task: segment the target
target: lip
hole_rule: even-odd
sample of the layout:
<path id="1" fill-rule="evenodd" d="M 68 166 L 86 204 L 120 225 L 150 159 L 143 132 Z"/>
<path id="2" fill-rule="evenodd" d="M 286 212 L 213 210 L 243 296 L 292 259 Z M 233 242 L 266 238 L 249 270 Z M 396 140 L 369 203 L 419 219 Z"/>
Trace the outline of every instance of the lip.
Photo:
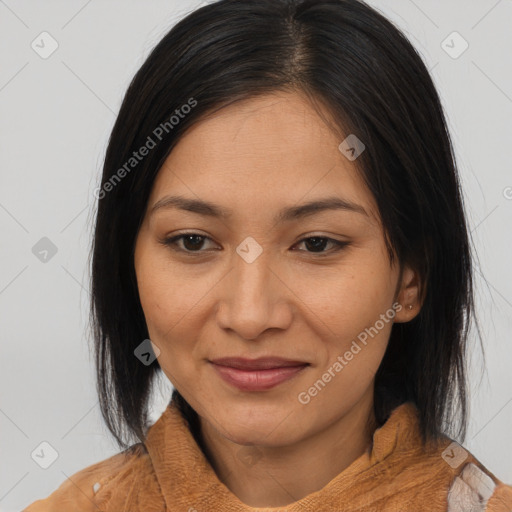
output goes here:
<path id="1" fill-rule="evenodd" d="M 268 357 L 262 357 L 253 359 L 238 357 L 227 357 L 214 359 L 210 361 L 214 364 L 244 370 L 263 370 L 275 368 L 282 368 L 296 366 L 302 366 L 310 363 L 304 361 L 292 360 L 279 357 L 270 356 Z"/>
<path id="2" fill-rule="evenodd" d="M 217 372 L 225 381 L 241 390 L 248 391 L 261 391 L 270 389 L 290 379 L 306 368 L 310 364 L 303 361 L 296 361 L 275 357 L 266 357 L 257 359 L 235 358 L 222 358 L 209 361 Z"/>

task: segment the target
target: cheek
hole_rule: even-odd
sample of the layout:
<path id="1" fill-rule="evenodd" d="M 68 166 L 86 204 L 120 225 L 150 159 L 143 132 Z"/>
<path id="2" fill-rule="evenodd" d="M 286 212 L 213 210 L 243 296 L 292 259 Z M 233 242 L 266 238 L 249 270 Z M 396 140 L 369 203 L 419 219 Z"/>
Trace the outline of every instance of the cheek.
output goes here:
<path id="1" fill-rule="evenodd" d="M 146 241 L 136 254 L 136 274 L 140 300 L 146 319 L 149 328 L 164 332 L 170 330 L 178 321 L 189 313 L 200 297 L 203 280 L 194 279 L 184 274 L 183 270 L 176 266 L 161 248 L 155 248 Z"/>
<path id="2" fill-rule="evenodd" d="M 182 292 L 183 284 L 180 279 L 180 274 L 174 271 L 163 259 L 160 254 L 160 249 L 155 249 L 151 244 L 147 236 L 141 236 L 135 255 L 135 266 L 139 296 L 151 340 L 161 348 L 166 334 L 170 331 L 184 313 L 183 310 L 187 308 L 186 302 L 189 295 Z"/>
<path id="3" fill-rule="evenodd" d="M 307 307 L 305 311 L 310 311 L 309 315 L 314 323 L 324 332 L 328 339 L 345 339 L 356 335 L 364 328 L 374 324 L 392 305 L 395 285 L 394 275 L 384 261 L 371 255 L 370 251 L 366 254 L 360 252 L 351 260 L 346 260 L 343 265 L 338 266 L 328 273 L 324 271 L 315 276 L 311 276 L 305 279 L 297 280 L 294 286 L 294 292 Z"/>
<path id="4" fill-rule="evenodd" d="M 193 294 L 183 290 L 182 283 L 174 274 L 171 280 L 164 274 L 157 272 L 141 276 L 139 284 L 140 299 L 150 337 L 162 350 L 169 350 L 168 340 L 172 338 L 178 339 L 186 339 L 178 333 L 187 322 L 187 316 L 193 308 Z"/>
<path id="5" fill-rule="evenodd" d="M 315 324 L 318 328 L 317 336 L 324 341 L 318 355 L 323 352 L 317 370 L 305 387 L 300 390 L 301 394 L 297 397 L 300 403 L 310 403 L 311 411 L 321 411 L 324 416 L 326 411 L 331 411 L 325 416 L 334 419 L 342 411 L 346 411 L 367 393 L 384 356 L 393 324 L 394 312 L 392 308 L 393 290 L 387 275 L 369 272 L 365 274 L 365 269 L 361 268 L 361 274 L 365 279 L 340 279 L 336 286 L 332 286 L 332 303 L 323 302 L 319 299 L 315 310 L 319 313 Z"/>
<path id="6" fill-rule="evenodd" d="M 323 341 L 317 353 L 319 366 L 315 377 L 321 381 L 312 391 L 322 395 L 320 402 L 336 399 L 336 395 L 340 393 L 348 399 L 352 396 L 355 400 L 370 384 L 384 356 L 392 326 L 395 312 L 392 308 L 395 285 L 395 272 L 390 267 L 385 255 L 377 246 L 364 251 L 358 251 L 357 258 L 347 258 L 344 265 L 321 281 L 316 281 L 314 289 L 309 281 L 301 284 L 307 311 L 317 338 Z M 311 286 L 307 294 L 307 284 Z"/>
<path id="7" fill-rule="evenodd" d="M 172 263 L 166 256 L 154 250 L 141 251 L 137 267 L 137 280 L 141 305 L 144 313 L 150 339 L 157 345 L 161 352 L 158 358 L 160 365 L 171 380 L 176 379 L 180 380 L 180 375 L 193 371 L 193 366 L 200 335 L 200 326 L 206 324 L 208 311 L 204 308 L 209 293 L 218 281 L 218 277 L 191 272 L 184 272 L 182 267 Z"/>
<path id="8" fill-rule="evenodd" d="M 172 278 L 167 272 L 160 270 L 155 266 L 147 266 L 137 274 L 140 299 L 148 330 L 149 338 L 159 348 L 158 363 L 164 373 L 174 386 L 186 381 L 185 375 L 189 374 L 194 370 L 190 366 L 191 355 L 193 350 L 193 333 L 186 328 L 189 321 L 187 314 L 194 304 L 189 304 L 190 294 L 183 293 L 180 278 L 173 273 Z"/>

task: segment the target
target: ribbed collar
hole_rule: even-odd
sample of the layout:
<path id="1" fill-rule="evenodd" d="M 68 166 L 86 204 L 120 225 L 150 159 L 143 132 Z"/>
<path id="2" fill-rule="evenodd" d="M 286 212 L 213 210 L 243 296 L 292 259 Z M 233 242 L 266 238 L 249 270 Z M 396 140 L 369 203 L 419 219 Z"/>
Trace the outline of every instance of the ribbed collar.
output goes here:
<path id="1" fill-rule="evenodd" d="M 384 474 L 387 479 L 392 477 L 389 469 L 396 458 L 415 457 L 421 452 L 418 411 L 413 402 L 406 402 L 395 409 L 383 426 L 375 430 L 371 447 L 321 489 L 285 507 L 267 508 L 256 508 L 245 505 L 221 482 L 192 435 L 185 420 L 173 400 L 158 420 L 149 430 L 145 444 L 151 459 L 164 499 L 169 510 L 221 510 L 227 512 L 300 512 L 324 510 L 326 503 L 333 503 L 333 496 L 340 500 L 344 495 L 350 499 L 350 489 L 357 481 L 373 481 Z"/>

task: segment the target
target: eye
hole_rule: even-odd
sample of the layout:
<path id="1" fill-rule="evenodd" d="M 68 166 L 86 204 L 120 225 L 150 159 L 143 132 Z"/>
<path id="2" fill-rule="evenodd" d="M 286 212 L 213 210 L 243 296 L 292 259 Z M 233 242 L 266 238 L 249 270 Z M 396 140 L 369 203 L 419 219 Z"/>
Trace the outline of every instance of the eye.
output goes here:
<path id="1" fill-rule="evenodd" d="M 165 239 L 160 242 L 164 245 L 169 246 L 174 250 L 184 252 L 192 253 L 205 252 L 203 251 L 197 250 L 202 248 L 205 240 L 211 240 L 211 239 L 203 235 L 195 233 L 186 233 L 177 236 Z M 183 247 L 178 245 L 177 241 L 183 241 Z"/>
<path id="2" fill-rule="evenodd" d="M 165 239 L 159 242 L 172 248 L 173 250 L 191 254 L 195 253 L 208 252 L 206 251 L 201 251 L 204 245 L 205 240 L 211 241 L 210 237 L 196 233 L 186 233 Z M 315 253 L 321 256 L 327 254 L 338 251 L 349 245 L 350 242 L 341 241 L 326 237 L 319 237 L 315 236 L 305 238 L 299 241 L 296 245 L 305 243 L 307 248 L 312 250 L 304 251 Z M 333 248 L 328 251 L 323 250 L 327 244 L 332 244 Z M 178 242 L 183 242 L 183 246 L 180 246 Z"/>
<path id="3" fill-rule="evenodd" d="M 307 247 L 312 248 L 314 251 L 305 251 L 308 252 L 318 253 L 322 255 L 326 253 L 336 252 L 349 245 L 349 242 L 341 241 L 336 240 L 328 237 L 319 237 L 315 236 L 302 239 L 298 244 L 305 243 Z M 328 244 L 332 244 L 333 248 L 329 251 L 321 250 Z"/>

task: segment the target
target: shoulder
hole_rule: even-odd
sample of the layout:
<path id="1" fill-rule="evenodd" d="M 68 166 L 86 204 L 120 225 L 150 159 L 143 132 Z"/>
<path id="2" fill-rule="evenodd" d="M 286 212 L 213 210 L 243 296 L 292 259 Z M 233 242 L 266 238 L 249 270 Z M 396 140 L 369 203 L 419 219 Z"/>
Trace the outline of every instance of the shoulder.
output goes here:
<path id="1" fill-rule="evenodd" d="M 487 504 L 487 507 L 485 508 L 485 512 L 512 512 L 512 486 L 503 483 L 499 483 L 496 487 Z"/>
<path id="2" fill-rule="evenodd" d="M 143 443 L 137 443 L 129 448 L 109 458 L 91 465 L 66 478 L 60 486 L 46 498 L 35 501 L 23 510 L 23 512 L 53 512 L 60 510 L 98 511 L 98 506 L 102 506 L 101 511 L 120 510 L 124 504 L 136 505 L 139 499 L 144 500 L 146 504 L 145 510 L 152 511 L 152 507 L 148 508 L 147 505 L 155 504 L 154 510 L 161 510 L 160 493 L 158 483 L 152 467 L 151 461 Z M 138 488 L 144 489 L 139 496 Z"/>
<path id="3" fill-rule="evenodd" d="M 471 453 L 467 452 L 468 456 L 455 475 L 451 483 L 448 494 L 448 512 L 455 512 L 468 510 L 482 512 L 512 512 L 512 486 L 506 484 L 500 480 L 475 457 Z M 457 443 L 452 442 L 448 450 L 453 446 L 463 450 Z"/>
<path id="4" fill-rule="evenodd" d="M 443 434 L 437 439 L 424 444 L 421 441 L 418 410 L 413 402 L 406 402 L 395 410 L 388 421 L 393 427 L 385 430 L 386 425 L 381 428 L 380 451 L 376 456 L 381 459 L 393 451 L 391 459 L 395 468 L 392 490 L 397 492 L 396 500 L 399 505 L 403 503 L 409 504 L 411 500 L 429 504 L 429 509 L 451 512 L 512 512 L 512 486 L 501 481 L 468 450 L 448 436 Z"/>

